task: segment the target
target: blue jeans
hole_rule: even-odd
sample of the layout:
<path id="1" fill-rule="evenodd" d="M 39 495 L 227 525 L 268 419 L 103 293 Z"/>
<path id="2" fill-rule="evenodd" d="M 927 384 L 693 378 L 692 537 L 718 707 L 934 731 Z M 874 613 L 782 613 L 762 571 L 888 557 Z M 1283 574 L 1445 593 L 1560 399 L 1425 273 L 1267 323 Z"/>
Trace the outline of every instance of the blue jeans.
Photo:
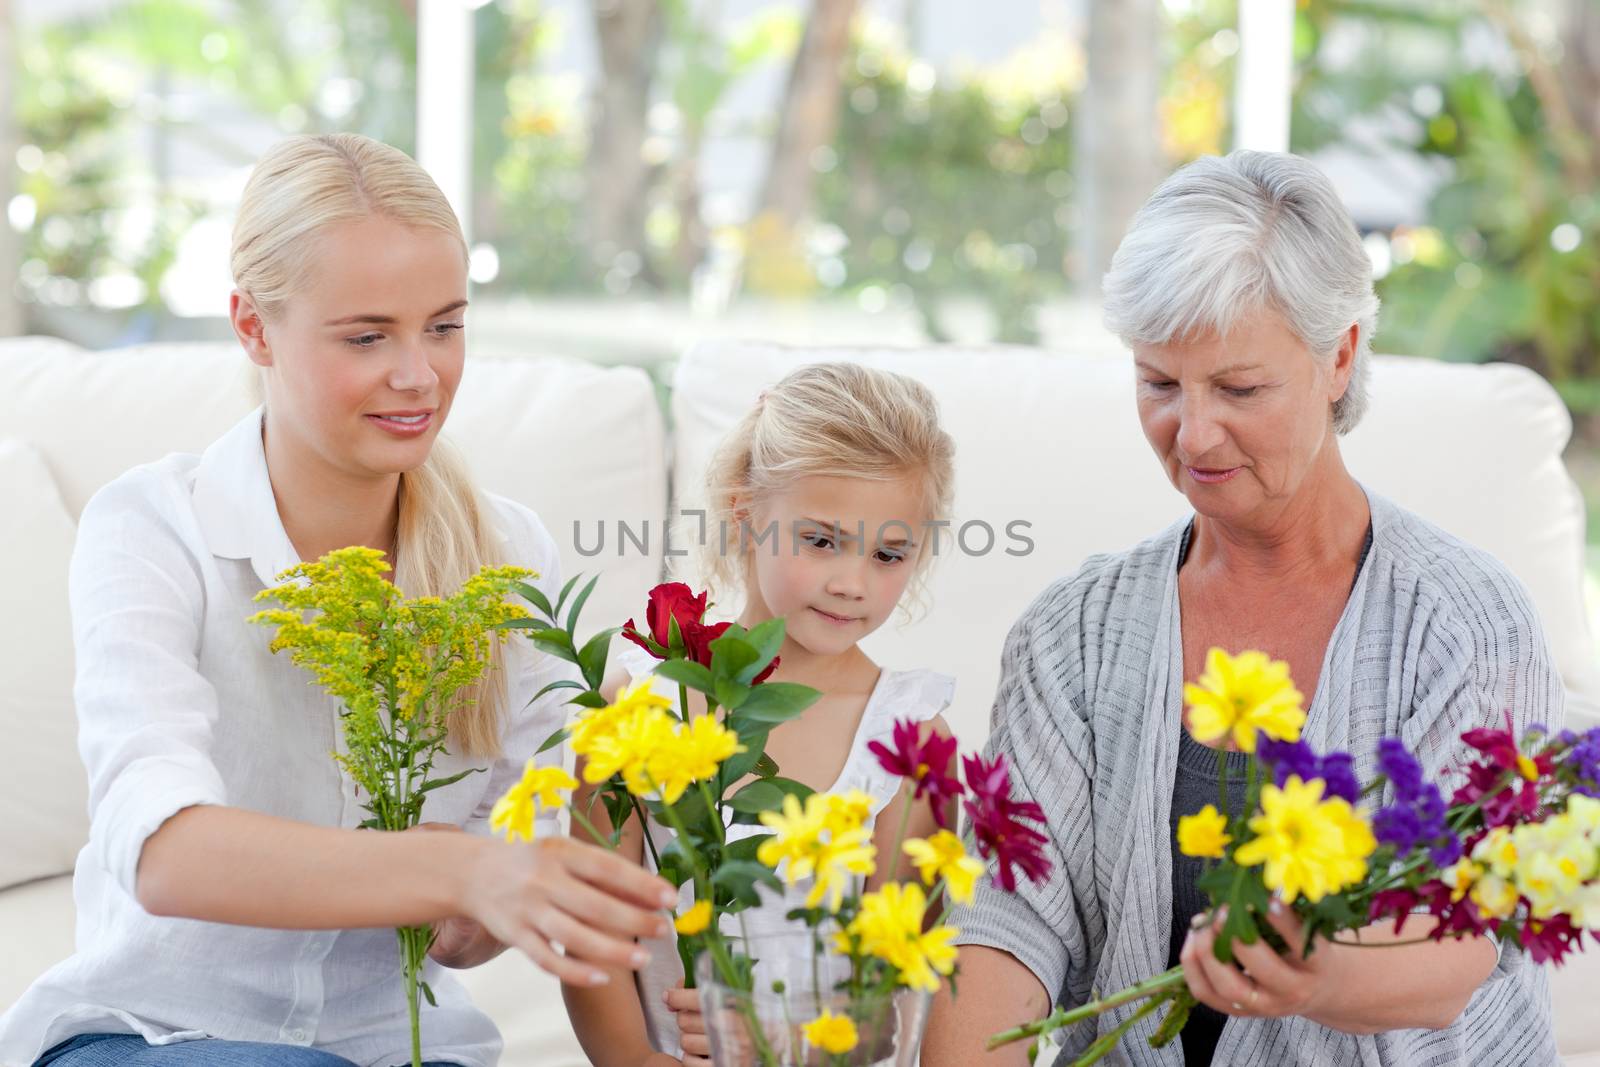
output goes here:
<path id="1" fill-rule="evenodd" d="M 351 1061 L 324 1051 L 292 1045 L 212 1039 L 189 1040 L 167 1045 L 153 1046 L 137 1035 L 113 1034 L 85 1034 L 51 1048 L 35 1063 L 33 1067 L 355 1067 Z M 450 1063 L 430 1061 L 423 1067 L 459 1067 Z"/>

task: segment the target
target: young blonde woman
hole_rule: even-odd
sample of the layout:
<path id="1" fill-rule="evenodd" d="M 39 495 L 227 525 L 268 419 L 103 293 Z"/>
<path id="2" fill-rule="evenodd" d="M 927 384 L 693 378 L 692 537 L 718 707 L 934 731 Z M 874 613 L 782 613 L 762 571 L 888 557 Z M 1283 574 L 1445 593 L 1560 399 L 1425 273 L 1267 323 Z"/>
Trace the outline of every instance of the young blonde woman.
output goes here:
<path id="1" fill-rule="evenodd" d="M 869 797 L 880 872 L 868 883 L 874 886 L 895 869 L 890 860 L 908 797 L 898 792 L 903 781 L 882 768 L 867 746 L 875 740 L 890 745 L 896 720 L 916 720 L 924 732 L 949 736 L 942 714 L 953 698 L 955 679 L 933 671 L 882 669 L 858 645 L 892 616 L 935 556 L 932 522 L 948 516 L 953 486 L 953 441 L 939 424 L 935 398 L 924 385 L 903 376 L 843 362 L 801 366 L 772 387 L 723 441 L 710 466 L 706 485 L 709 516 L 723 532 L 708 537 L 703 561 L 718 600 L 744 601 L 739 623 L 748 628 L 777 616 L 787 621 L 775 679 L 815 686 L 824 695 L 801 716 L 773 729 L 766 748 L 786 775 L 820 791 Z M 710 1067 L 709 1040 L 695 989 L 687 989 L 674 941 L 665 936 L 645 942 L 652 956 L 635 983 L 615 981 L 602 988 L 563 986 L 575 1030 L 596 1067 Z M 794 989 L 813 980 L 809 933 L 786 914 L 804 903 L 812 882 L 806 878 L 729 923 L 727 932 L 759 944 L 758 985 L 783 977 Z M 650 675 L 657 662 L 636 645 L 626 645 L 620 663 L 632 678 Z M 916 804 L 907 823 L 909 837 L 926 837 L 937 829 L 927 804 Z M 648 865 L 640 827 L 634 821 L 625 827 L 620 851 Z M 650 820 L 657 854 L 671 842 L 671 830 Z M 729 826 L 730 838 L 749 836 L 760 826 Z M 692 904 L 692 887 L 686 885 L 680 908 Z"/>
<path id="2" fill-rule="evenodd" d="M 106 486 L 84 509 L 70 572 L 80 744 L 90 777 L 91 835 L 75 869 L 78 953 L 44 974 L 0 1020 L 0 1063 L 81 1067 L 111 1064 L 331 1067 L 408 1062 L 409 1032 L 391 927 L 427 922 L 441 926 L 427 974 L 439 1006 L 425 1008 L 424 1060 L 487 1067 L 499 1058 L 499 1033 L 440 967 L 472 967 L 511 945 L 569 984 L 594 984 L 643 961 L 634 939 L 662 933 L 675 895 L 665 883 L 617 857 L 545 831 L 532 845 L 506 845 L 485 836 L 489 807 L 564 714 L 557 700 L 531 698 L 562 669 L 518 640 L 507 645 L 477 698 L 452 716 L 452 759 L 489 770 L 429 794 L 427 816 L 441 832 L 386 834 L 354 829 L 363 815 L 352 784 L 327 754 L 337 746 L 337 707 L 284 657 L 269 655 L 265 629 L 246 624 L 254 594 L 292 564 L 353 543 L 385 550 L 407 595 L 446 592 L 491 560 L 533 568 L 546 589 L 558 586 L 556 546 L 528 509 L 475 491 L 460 464 L 435 443 L 463 371 L 466 252 L 457 218 L 429 176 L 402 152 L 354 134 L 290 139 L 261 160 L 247 184 L 233 235 L 231 323 L 263 382 L 266 403 L 204 451 L 136 468 Z"/>

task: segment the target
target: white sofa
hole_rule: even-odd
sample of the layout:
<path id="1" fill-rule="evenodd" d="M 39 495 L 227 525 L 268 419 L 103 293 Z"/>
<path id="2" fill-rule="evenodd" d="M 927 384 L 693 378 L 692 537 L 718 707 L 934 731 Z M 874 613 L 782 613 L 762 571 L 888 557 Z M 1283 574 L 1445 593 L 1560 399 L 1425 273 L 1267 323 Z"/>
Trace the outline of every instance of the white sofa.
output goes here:
<path id="1" fill-rule="evenodd" d="M 712 445 L 767 385 L 794 364 L 820 358 L 850 358 L 914 374 L 935 389 L 958 447 L 956 528 L 967 522 L 966 552 L 948 545 L 934 572 L 927 618 L 875 634 L 869 648 L 882 661 L 901 667 L 936 665 L 960 680 L 952 722 L 967 751 L 982 745 L 1004 632 L 1033 596 L 1092 552 L 1119 549 L 1157 530 L 1185 510 L 1148 451 L 1134 418 L 1129 360 L 1022 349 L 804 350 L 721 342 L 695 349 L 679 365 L 671 403 L 672 440 L 645 373 L 557 359 L 475 361 L 469 368 L 449 426 L 485 486 L 535 507 L 562 547 L 566 570 L 605 574 L 585 614 L 592 629 L 636 615 L 644 592 L 675 559 L 663 557 L 670 485 L 679 486 L 686 507 Z M 183 345 L 90 354 L 49 338 L 0 341 L 0 732 L 11 748 L 0 787 L 0 1006 L 72 947 L 71 867 L 86 834 L 83 777 L 75 750 L 65 576 L 76 516 L 94 490 L 124 469 L 175 450 L 198 451 L 249 408 L 245 364 L 229 346 Z M 1533 592 L 1568 687 L 1574 726 L 1600 722 L 1600 677 L 1580 598 L 1584 510 L 1560 459 L 1571 425 L 1552 389 L 1526 370 L 1383 358 L 1375 370 L 1373 411 L 1344 445 L 1349 465 L 1367 485 L 1503 558 Z M 554 983 L 525 960 L 510 954 L 463 977 L 505 1031 L 507 1067 L 582 1064 Z M 1555 976 L 1560 1043 L 1568 1064 L 1600 1065 L 1600 1024 L 1592 1010 L 1600 951 L 1592 951 Z M 1008 555 L 1011 522 L 1026 522 L 1032 552 Z M 980 522 L 997 538 L 986 554 Z"/>

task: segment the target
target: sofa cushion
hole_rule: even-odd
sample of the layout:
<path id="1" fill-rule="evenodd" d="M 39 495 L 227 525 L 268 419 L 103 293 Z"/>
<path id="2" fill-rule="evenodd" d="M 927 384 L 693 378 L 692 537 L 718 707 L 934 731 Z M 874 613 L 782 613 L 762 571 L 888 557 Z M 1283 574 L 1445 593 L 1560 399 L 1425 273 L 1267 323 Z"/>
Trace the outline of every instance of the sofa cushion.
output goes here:
<path id="1" fill-rule="evenodd" d="M 955 530 L 969 523 L 966 549 L 947 543 L 930 579 L 931 609 L 925 621 L 909 626 L 887 625 L 866 642 L 869 652 L 895 668 L 934 666 L 957 676 L 959 697 L 949 717 L 965 748 L 980 745 L 986 735 L 1002 643 L 1010 625 L 1051 580 L 1070 573 L 1090 554 L 1123 550 L 1188 512 L 1187 502 L 1167 481 L 1142 434 L 1135 412 L 1132 359 L 1003 347 L 894 349 L 806 348 L 718 341 L 693 348 L 678 369 L 674 394 L 675 480 L 681 507 L 699 505 L 705 465 L 717 442 L 768 386 L 800 363 L 842 358 L 913 375 L 934 389 L 945 426 L 957 442 Z M 1543 619 L 1575 711 L 1600 708 L 1600 684 L 1580 595 L 1584 516 L 1578 494 L 1560 459 L 1571 425 L 1549 384 L 1525 369 L 1504 365 L 1474 366 L 1380 357 L 1374 366 L 1372 411 L 1343 444 L 1349 468 L 1373 490 L 1498 556 L 1528 586 Z M 1007 537 L 1007 525 L 1020 519 L 1033 546 Z M 679 562 L 691 578 L 697 573 L 692 556 Z"/>
<path id="2" fill-rule="evenodd" d="M 5 604 L 0 619 L 0 736 L 7 739 L 6 767 L 0 785 L 0 888 L 71 871 L 76 854 L 87 839 L 87 779 L 76 748 L 76 722 L 72 709 L 72 646 L 65 580 L 76 526 L 65 510 L 51 475 L 35 450 L 17 439 L 0 440 L 0 533 L 0 584 Z"/>

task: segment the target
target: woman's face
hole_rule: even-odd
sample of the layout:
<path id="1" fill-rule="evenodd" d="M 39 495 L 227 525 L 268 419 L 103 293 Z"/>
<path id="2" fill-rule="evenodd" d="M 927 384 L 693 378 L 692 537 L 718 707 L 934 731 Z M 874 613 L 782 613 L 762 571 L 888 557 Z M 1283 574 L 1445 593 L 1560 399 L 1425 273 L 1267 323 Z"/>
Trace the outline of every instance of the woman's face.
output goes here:
<path id="1" fill-rule="evenodd" d="M 235 298 L 234 322 L 253 361 L 267 368 L 267 399 L 273 433 L 284 434 L 341 472 L 359 477 L 392 475 L 421 466 L 448 414 L 463 368 L 467 274 L 461 247 L 453 235 L 432 227 L 408 227 L 387 218 L 373 216 L 330 226 L 317 235 L 308 275 L 278 315 L 263 324 L 255 318 L 257 337 L 247 336 L 252 327 L 240 307 L 248 298 Z"/>
<path id="2" fill-rule="evenodd" d="M 1262 312 L 1240 321 L 1225 338 L 1213 335 L 1181 343 L 1133 346 L 1137 373 L 1137 404 L 1143 431 L 1175 486 L 1201 515 L 1244 523 L 1278 514 L 1336 445 L 1330 406 L 1345 393 L 1353 363 L 1356 334 L 1352 328 L 1335 360 L 1317 360 L 1276 313 Z"/>

